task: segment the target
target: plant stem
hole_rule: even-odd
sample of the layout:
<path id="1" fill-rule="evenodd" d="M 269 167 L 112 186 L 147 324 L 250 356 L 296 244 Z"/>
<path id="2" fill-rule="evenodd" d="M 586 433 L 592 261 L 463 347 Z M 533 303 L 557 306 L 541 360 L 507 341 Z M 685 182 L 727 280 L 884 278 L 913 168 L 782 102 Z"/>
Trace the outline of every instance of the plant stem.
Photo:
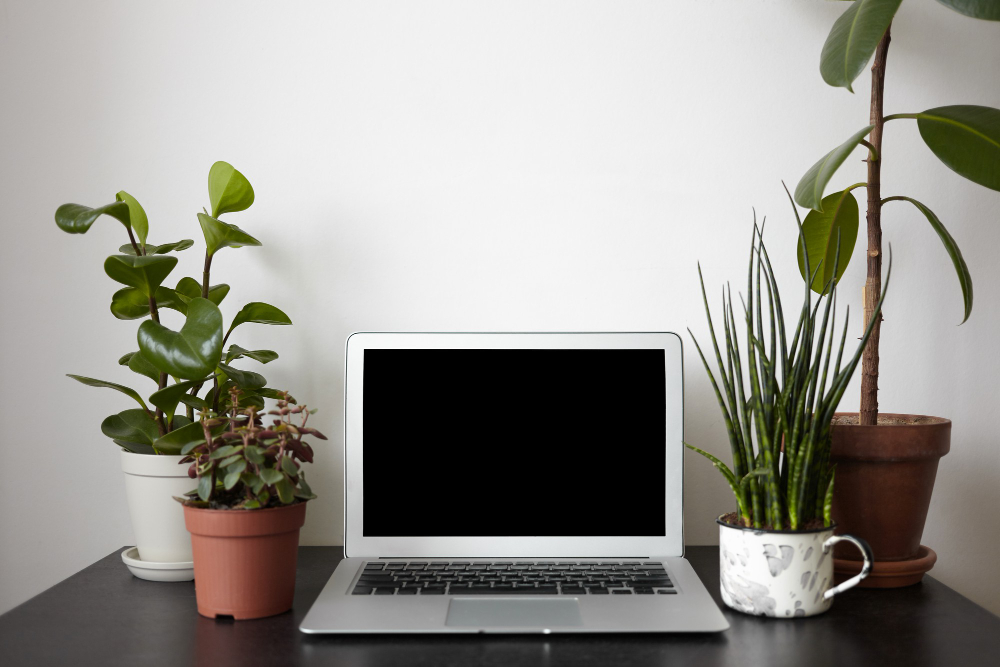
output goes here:
<path id="1" fill-rule="evenodd" d="M 154 417 L 160 436 L 165 435 L 167 431 L 164 422 L 162 408 L 157 408 Z M 151 319 L 155 322 L 159 323 L 158 309 L 155 297 L 149 296 L 149 307 Z M 167 375 L 164 371 L 159 374 L 158 388 L 161 389 L 165 388 L 167 384 Z"/>
<path id="2" fill-rule="evenodd" d="M 212 254 L 206 252 L 203 274 L 202 297 L 207 299 L 209 295 L 209 288 L 210 274 L 212 258 Z"/>
<path id="3" fill-rule="evenodd" d="M 881 216 L 880 173 L 882 152 L 881 147 L 883 129 L 885 120 L 883 112 L 885 71 L 891 31 L 891 24 L 877 46 L 872 71 L 870 114 L 870 123 L 874 126 L 870 136 L 873 155 L 869 157 L 867 189 L 868 202 L 867 211 L 868 248 L 867 257 L 867 277 L 863 293 L 864 305 L 864 322 L 869 322 L 875 312 L 882 290 Z M 878 390 L 880 326 L 882 318 L 880 314 L 873 328 L 862 357 L 861 397 L 859 420 L 860 425 L 876 425 L 878 414 Z"/>
<path id="4" fill-rule="evenodd" d="M 144 249 L 140 249 L 133 234 L 131 227 L 128 227 L 127 230 L 130 241 L 137 256 L 145 255 Z"/>

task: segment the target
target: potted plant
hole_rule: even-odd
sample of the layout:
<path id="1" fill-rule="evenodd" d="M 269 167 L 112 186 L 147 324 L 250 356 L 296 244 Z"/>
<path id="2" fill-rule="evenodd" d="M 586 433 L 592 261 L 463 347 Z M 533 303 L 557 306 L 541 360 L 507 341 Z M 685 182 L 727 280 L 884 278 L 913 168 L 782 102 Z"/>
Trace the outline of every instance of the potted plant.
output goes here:
<path id="1" fill-rule="evenodd" d="M 255 301 L 244 306 L 225 329 L 219 306 L 230 290 L 229 285 L 209 283 L 213 258 L 223 248 L 262 244 L 235 226 L 218 219 L 222 214 L 245 210 L 254 202 L 254 192 L 246 177 L 226 162 L 216 162 L 210 169 L 208 183 L 211 211 L 197 214 L 207 243 L 202 280 L 183 276 L 172 289 L 164 284 L 179 262 L 174 254 L 194 246 L 191 239 L 157 245 L 148 243 L 149 218 L 136 198 L 121 190 L 112 203 L 95 208 L 69 203 L 57 208 L 55 220 L 61 230 L 75 234 L 85 233 L 101 215 L 118 220 L 124 227 L 130 241 L 103 262 L 106 275 L 123 286 L 111 296 L 110 311 L 118 320 L 148 319 L 137 328 L 137 349 L 123 355 L 117 362 L 156 386 L 147 398 L 129 386 L 77 375 L 68 376 L 86 385 L 114 389 L 139 405 L 103 419 L 100 430 L 121 448 L 121 464 L 125 475 L 126 493 L 138 554 L 123 553 L 123 558 L 138 577 L 173 580 L 185 577 L 178 564 L 187 563 L 186 578 L 191 579 L 191 542 L 184 525 L 183 513 L 172 499 L 190 489 L 190 478 L 178 467 L 183 447 L 203 438 L 203 426 L 194 420 L 194 409 L 218 409 L 219 398 L 235 386 L 243 392 L 244 405 L 264 406 L 263 398 L 279 396 L 260 374 L 235 368 L 232 363 L 243 358 L 266 364 L 279 356 L 271 350 L 247 350 L 235 344 L 224 349 L 234 330 L 243 323 L 292 324 L 287 315 L 276 307 Z M 167 311 L 175 311 L 185 318 L 179 330 L 171 330 L 160 321 Z"/>
<path id="2" fill-rule="evenodd" d="M 755 221 L 748 272 L 747 294 L 743 303 L 744 341 L 742 348 L 730 288 L 723 289 L 722 312 L 724 348 L 718 343 L 699 266 L 699 275 L 718 375 L 712 370 L 694 334 L 690 332 L 713 387 L 727 428 L 732 456 L 732 467 L 697 447 L 687 446 L 709 459 L 722 474 L 734 493 L 738 510 L 720 516 L 720 583 L 722 598 L 729 607 L 747 613 L 782 618 L 814 615 L 828 610 L 834 595 L 855 585 L 868 574 L 867 570 L 834 588 L 832 560 L 826 552 L 843 539 L 855 545 L 867 563 L 870 554 L 864 541 L 849 535 L 835 535 L 830 506 L 836 473 L 830 459 L 830 420 L 860 360 L 863 347 L 875 325 L 872 317 L 854 354 L 845 360 L 844 350 L 849 328 L 846 317 L 841 335 L 837 337 L 835 281 L 830 279 L 815 303 L 807 285 L 795 327 L 786 331 L 782 303 L 764 243 Z"/>
<path id="3" fill-rule="evenodd" d="M 965 321 L 971 313 L 973 302 L 972 278 L 957 244 L 928 206 L 910 197 L 898 195 L 884 197 L 881 190 L 882 134 L 887 121 L 914 119 L 924 143 L 949 168 L 973 182 L 1000 191 L 1000 110 L 974 105 L 950 105 L 919 112 L 884 115 L 883 96 L 891 23 L 902 0 L 854 0 L 834 24 L 821 52 L 820 72 L 827 84 L 848 89 L 873 57 L 869 124 L 824 156 L 803 176 L 795 191 L 795 201 L 811 210 L 804 222 L 806 244 L 797 248 L 803 279 L 810 280 L 802 262 L 807 254 L 814 265 L 822 258 L 827 266 L 811 283 L 819 291 L 832 278 L 840 279 L 852 255 L 859 226 L 859 207 L 851 191 L 865 187 L 867 196 L 867 275 L 863 295 L 866 320 L 872 317 L 882 288 L 882 206 L 894 202 L 910 202 L 928 221 L 941 240 L 954 265 L 962 291 Z M 937 559 L 933 551 L 920 545 L 939 459 L 949 451 L 951 422 L 944 418 L 907 414 L 879 414 L 878 403 L 880 317 L 863 353 L 860 412 L 834 415 L 832 460 L 838 464 L 838 490 L 833 499 L 833 517 L 842 529 L 867 538 L 877 560 L 867 586 L 889 587 L 917 583 Z M 831 177 L 858 145 L 867 148 L 867 179 L 838 192 L 823 195 Z M 993 0 L 938 0 L 947 7 L 973 18 L 1000 21 L 1000 2 Z M 855 553 L 837 551 L 836 569 L 840 576 L 850 576 L 862 567 Z M 832 263 L 833 238 L 841 238 L 840 261 Z"/>
<path id="4" fill-rule="evenodd" d="M 183 502 L 185 519 L 193 547 L 198 612 L 206 617 L 230 616 L 236 619 L 252 619 L 274 615 L 289 610 L 293 603 L 299 530 L 304 522 L 307 501 L 315 497 L 305 479 L 299 462 L 313 462 L 313 450 L 302 436 L 310 435 L 326 440 L 322 433 L 306 425 L 310 413 L 305 406 L 295 406 L 290 396 L 281 392 L 276 408 L 267 413 L 276 417 L 271 425 L 263 426 L 256 405 L 240 406 L 244 391 L 233 385 L 222 416 L 209 413 L 199 424 L 204 434 L 202 440 L 184 446 L 182 463 L 191 463 L 187 473 L 198 480 L 197 489 L 176 500 Z M 213 434 L 213 427 L 225 426 L 225 430 Z M 299 417 L 299 424 L 293 424 L 293 416 Z"/>

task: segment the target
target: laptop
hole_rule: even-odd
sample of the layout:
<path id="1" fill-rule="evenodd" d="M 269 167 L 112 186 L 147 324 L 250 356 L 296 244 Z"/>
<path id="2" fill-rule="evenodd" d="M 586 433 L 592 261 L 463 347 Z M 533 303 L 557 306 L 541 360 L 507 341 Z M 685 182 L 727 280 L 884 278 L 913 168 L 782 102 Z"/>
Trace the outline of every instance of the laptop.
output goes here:
<path id="1" fill-rule="evenodd" d="M 683 554 L 683 391 L 681 339 L 673 333 L 355 333 L 347 340 L 345 386 L 345 498 L 344 557 L 299 627 L 303 633 L 443 633 L 718 632 L 729 626 Z"/>

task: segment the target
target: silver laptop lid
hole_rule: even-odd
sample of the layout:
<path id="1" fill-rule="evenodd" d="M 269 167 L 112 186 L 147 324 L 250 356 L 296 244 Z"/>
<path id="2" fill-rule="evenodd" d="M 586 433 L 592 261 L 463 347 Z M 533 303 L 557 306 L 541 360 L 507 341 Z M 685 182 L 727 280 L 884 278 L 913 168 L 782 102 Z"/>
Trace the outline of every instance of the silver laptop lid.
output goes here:
<path id="1" fill-rule="evenodd" d="M 671 333 L 354 333 L 347 341 L 345 391 L 345 555 L 352 557 L 666 557 L 683 555 L 683 438 L 682 353 L 680 337 Z"/>

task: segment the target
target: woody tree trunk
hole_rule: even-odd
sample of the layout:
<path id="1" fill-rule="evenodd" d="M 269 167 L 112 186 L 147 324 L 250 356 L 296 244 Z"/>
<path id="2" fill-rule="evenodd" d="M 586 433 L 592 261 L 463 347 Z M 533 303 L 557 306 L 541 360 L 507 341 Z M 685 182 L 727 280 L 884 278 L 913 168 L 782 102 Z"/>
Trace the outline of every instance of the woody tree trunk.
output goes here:
<path id="1" fill-rule="evenodd" d="M 870 113 L 870 123 L 875 126 L 870 134 L 870 142 L 874 148 L 868 159 L 867 200 L 867 277 L 863 293 L 865 326 L 870 321 L 875 310 L 882 290 L 881 271 L 882 264 L 880 171 L 882 152 L 881 146 L 884 121 L 883 108 L 884 79 L 891 27 L 886 30 L 877 47 L 872 70 Z M 881 319 L 880 315 L 862 355 L 862 383 L 861 388 L 860 425 L 876 425 L 878 414 L 879 347 Z"/>

